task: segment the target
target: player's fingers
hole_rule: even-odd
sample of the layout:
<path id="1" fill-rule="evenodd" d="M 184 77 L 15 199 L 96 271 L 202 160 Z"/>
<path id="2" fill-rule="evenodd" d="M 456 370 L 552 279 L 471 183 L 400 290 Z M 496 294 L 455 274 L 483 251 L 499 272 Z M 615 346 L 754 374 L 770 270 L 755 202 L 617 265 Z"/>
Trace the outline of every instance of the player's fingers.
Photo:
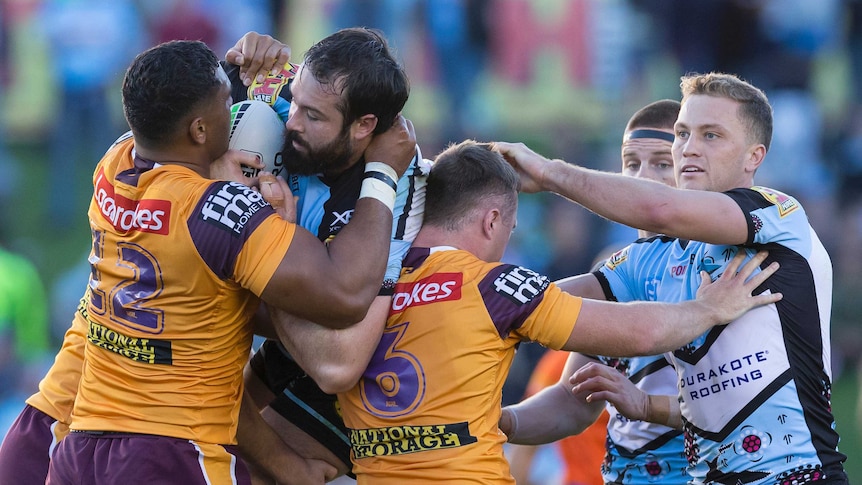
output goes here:
<path id="1" fill-rule="evenodd" d="M 751 277 L 751 279 L 746 282 L 746 287 L 753 289 L 758 287 L 762 284 L 778 270 L 781 265 L 777 262 L 773 262 L 759 273 Z"/>
<path id="2" fill-rule="evenodd" d="M 259 175 L 260 193 L 276 210 L 283 208 L 285 204 L 285 194 L 278 182 L 275 176 L 268 172 L 263 172 Z"/>
<path id="3" fill-rule="evenodd" d="M 283 69 L 290 59 L 291 51 L 289 46 L 276 41 L 268 46 L 260 69 L 256 74 L 258 82 L 262 82 L 266 75 L 270 74 L 274 75 Z"/>
<path id="4" fill-rule="evenodd" d="M 723 273 L 723 276 L 726 275 L 730 278 L 736 275 L 741 264 L 744 259 L 747 255 L 744 251 L 740 249 L 727 265 Z"/>
<path id="5" fill-rule="evenodd" d="M 752 256 L 750 260 L 737 272 L 737 275 L 745 281 L 758 269 L 765 260 L 768 255 L 768 251 L 760 251 Z"/>

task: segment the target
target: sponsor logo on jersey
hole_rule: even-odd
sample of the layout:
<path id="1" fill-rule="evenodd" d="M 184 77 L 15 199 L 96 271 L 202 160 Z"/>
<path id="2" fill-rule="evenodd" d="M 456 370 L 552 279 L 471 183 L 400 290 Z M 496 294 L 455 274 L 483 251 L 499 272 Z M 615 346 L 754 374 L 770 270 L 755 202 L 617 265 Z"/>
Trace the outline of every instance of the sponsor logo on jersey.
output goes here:
<path id="1" fill-rule="evenodd" d="M 350 439 L 354 454 L 356 459 L 388 455 L 398 455 L 440 449 L 453 448 L 475 443 L 478 439 L 470 434 L 469 427 L 467 421 L 451 424 L 416 426 L 403 426 L 350 430 Z"/>
<path id="2" fill-rule="evenodd" d="M 345 225 L 349 222 L 354 212 L 354 209 L 350 209 L 340 213 L 336 211 L 332 211 L 332 215 L 334 219 L 330 224 L 330 228 L 336 225 L 339 229 Z"/>
<path id="3" fill-rule="evenodd" d="M 111 329 L 88 318 L 88 341 L 92 344 L 128 358 L 134 361 L 155 364 L 163 364 L 170 365 L 172 361 L 171 341 L 131 337 Z"/>
<path id="4" fill-rule="evenodd" d="M 727 361 L 701 372 L 685 374 L 679 381 L 679 388 L 686 399 L 695 400 L 715 395 L 727 390 L 743 386 L 751 382 L 759 380 L 764 376 L 761 368 L 768 359 L 769 351 L 763 350 Z"/>
<path id="5" fill-rule="evenodd" d="M 497 276 L 493 284 L 495 291 L 499 294 L 509 299 L 517 305 L 522 305 L 527 303 L 540 294 L 549 286 L 550 280 L 546 277 L 521 266 L 515 266 Z"/>
<path id="6" fill-rule="evenodd" d="M 755 186 L 751 188 L 759 193 L 778 208 L 779 216 L 782 218 L 799 208 L 799 205 L 797 201 L 791 197 L 781 192 L 768 188 L 759 186 Z"/>
<path id="7" fill-rule="evenodd" d="M 105 176 L 104 171 L 100 169 L 95 185 L 94 200 L 104 218 L 120 233 L 127 233 L 131 231 L 138 231 L 165 235 L 169 233 L 169 225 L 171 209 L 171 204 L 168 200 L 150 199 L 134 200 L 115 193 L 115 188 Z"/>
<path id="8" fill-rule="evenodd" d="M 220 186 L 218 190 L 209 194 L 204 202 L 199 214 L 200 220 L 222 227 L 238 236 L 252 216 L 268 204 L 261 194 L 242 184 L 234 182 L 229 182 Z"/>
<path id="9" fill-rule="evenodd" d="M 609 270 L 613 270 L 622 263 L 627 260 L 629 248 L 627 247 L 616 252 L 610 256 L 605 263 L 605 265 Z"/>
<path id="10" fill-rule="evenodd" d="M 460 273 L 437 273 L 431 276 L 412 283 L 396 283 L 391 308 L 393 312 L 400 312 L 411 306 L 417 306 L 444 301 L 457 300 L 461 299 L 461 289 L 464 276 Z"/>
<path id="11" fill-rule="evenodd" d="M 281 91 L 296 74 L 299 66 L 288 62 L 276 75 L 268 74 L 261 82 L 253 81 L 248 90 L 248 98 L 265 102 L 272 106 L 278 98 Z"/>

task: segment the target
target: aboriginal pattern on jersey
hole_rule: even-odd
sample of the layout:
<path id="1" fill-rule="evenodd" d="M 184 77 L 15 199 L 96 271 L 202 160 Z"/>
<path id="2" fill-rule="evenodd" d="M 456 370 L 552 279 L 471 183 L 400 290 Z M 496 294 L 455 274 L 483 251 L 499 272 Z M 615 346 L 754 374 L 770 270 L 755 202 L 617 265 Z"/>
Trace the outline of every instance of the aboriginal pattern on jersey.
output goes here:
<path id="1" fill-rule="evenodd" d="M 756 308 L 730 324 L 714 327 L 690 343 L 666 355 L 675 368 L 685 430 L 685 449 L 690 474 L 698 481 L 713 483 L 775 483 L 779 477 L 804 476 L 803 484 L 828 476 L 842 476 L 845 456 L 837 451 L 838 440 L 831 411 L 831 353 L 829 339 L 832 282 L 831 262 L 798 201 L 772 189 L 755 187 L 726 192 L 739 206 L 748 221 L 748 241 L 740 246 L 717 245 L 660 237 L 636 241 L 600 270 L 607 295 L 620 301 L 649 300 L 672 302 L 694 299 L 700 283 L 700 270 L 706 271 L 713 280 L 721 276 L 728 262 L 741 250 L 749 257 L 759 250 L 769 250 L 769 256 L 762 268 L 777 260 L 782 268 L 755 291 L 782 292 L 784 300 L 772 305 Z"/>

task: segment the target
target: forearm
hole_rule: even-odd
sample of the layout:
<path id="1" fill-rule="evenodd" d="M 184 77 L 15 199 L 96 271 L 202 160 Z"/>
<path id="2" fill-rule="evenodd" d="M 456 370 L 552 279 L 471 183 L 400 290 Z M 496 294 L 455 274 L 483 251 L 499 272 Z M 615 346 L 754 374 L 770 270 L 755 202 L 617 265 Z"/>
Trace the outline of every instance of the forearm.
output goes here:
<path id="1" fill-rule="evenodd" d="M 296 473 L 305 468 L 304 459 L 288 446 L 262 418 L 259 411 L 249 397 L 244 394 L 242 400 L 237 435 L 237 440 L 240 452 L 244 460 L 248 462 L 257 470 L 267 474 L 280 483 L 290 483 Z"/>
<path id="2" fill-rule="evenodd" d="M 676 194 L 674 190 L 662 184 L 649 180 L 622 176 L 569 164 L 561 160 L 554 160 L 543 183 L 546 190 L 556 193 L 581 205 L 601 216 L 628 226 L 664 234 L 667 228 L 664 217 Z"/>
<path id="3" fill-rule="evenodd" d="M 367 366 L 383 332 L 391 298 L 387 296 L 378 296 L 373 302 L 365 318 L 361 322 L 344 329 L 331 329 L 305 320 L 299 319 L 279 310 L 271 310 L 274 326 L 283 345 L 297 362 L 325 392 L 332 394 L 346 391 L 354 386 Z"/>
<path id="4" fill-rule="evenodd" d="M 552 442 L 581 432 L 596 420 L 604 406 L 604 402 L 588 403 L 571 394 L 568 388 L 560 382 L 544 389 L 533 396 L 517 404 L 504 407 L 500 422 L 500 428 L 506 434 L 510 443 L 529 445 L 537 445 Z"/>
<path id="5" fill-rule="evenodd" d="M 354 294 L 362 299 L 367 307 L 377 295 L 384 276 L 388 261 L 392 223 L 392 211 L 379 201 L 368 198 L 362 198 L 357 201 L 356 208 L 350 222 L 328 243 L 328 249 L 333 268 L 339 269 L 342 274 L 323 273 L 326 277 L 326 283 L 332 290 L 348 295 Z"/>

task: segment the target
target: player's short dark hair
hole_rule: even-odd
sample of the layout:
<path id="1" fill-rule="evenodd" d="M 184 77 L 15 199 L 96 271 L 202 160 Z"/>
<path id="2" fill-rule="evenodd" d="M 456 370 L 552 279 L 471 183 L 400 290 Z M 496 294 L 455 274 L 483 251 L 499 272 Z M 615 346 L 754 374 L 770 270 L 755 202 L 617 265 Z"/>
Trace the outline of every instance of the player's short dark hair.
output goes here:
<path id="1" fill-rule="evenodd" d="M 636 111 L 629 120 L 626 126 L 626 132 L 639 128 L 649 128 L 664 129 L 672 131 L 679 114 L 681 104 L 679 101 L 668 99 L 662 99 L 651 103 Z"/>
<path id="2" fill-rule="evenodd" d="M 340 95 L 341 101 L 338 107 L 344 118 L 345 127 L 367 113 L 375 115 L 378 121 L 374 134 L 379 134 L 389 129 L 407 101 L 410 89 L 408 78 L 403 68 L 396 59 L 383 34 L 374 29 L 356 27 L 342 29 L 316 43 L 306 52 L 303 65 L 305 70 L 311 73 L 318 82 Z"/>
<path id="3" fill-rule="evenodd" d="M 212 99 L 222 82 L 217 76 L 219 59 L 207 45 L 199 41 L 178 40 L 166 42 L 150 48 L 137 56 L 127 70 L 123 81 L 122 92 L 124 113 L 127 121 L 135 136 L 152 142 L 161 143 L 173 139 L 186 116 L 202 101 Z"/>
<path id="4" fill-rule="evenodd" d="M 711 72 L 707 74 L 691 74 L 682 77 L 680 82 L 683 105 L 689 96 L 700 94 L 731 99 L 741 104 L 737 115 L 748 128 L 749 139 L 765 146 L 768 152 L 771 141 L 773 129 L 773 111 L 767 97 L 763 91 L 733 74 Z"/>
<path id="5" fill-rule="evenodd" d="M 423 223 L 453 230 L 458 229 L 475 207 L 484 199 L 502 196 L 510 206 L 513 217 L 517 202 L 517 193 L 520 187 L 519 177 L 515 170 L 491 144 L 466 140 L 460 143 L 451 145 L 437 156 L 427 179 L 425 210 Z"/>

